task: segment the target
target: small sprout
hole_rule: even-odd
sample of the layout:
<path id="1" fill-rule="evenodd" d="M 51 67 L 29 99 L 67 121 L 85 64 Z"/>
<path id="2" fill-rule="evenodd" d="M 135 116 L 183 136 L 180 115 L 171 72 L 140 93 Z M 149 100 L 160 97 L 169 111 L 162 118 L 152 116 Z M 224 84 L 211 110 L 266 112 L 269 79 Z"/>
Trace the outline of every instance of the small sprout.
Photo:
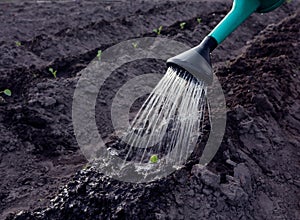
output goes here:
<path id="1" fill-rule="evenodd" d="M 91 166 L 89 165 L 91 164 L 87 163 L 81 168 L 85 170 L 89 168 Z"/>
<path id="2" fill-rule="evenodd" d="M 202 20 L 201 18 L 197 18 L 198 25 L 199 24 L 203 21 Z"/>
<path id="3" fill-rule="evenodd" d="M 180 22 L 180 28 L 183 29 L 184 29 L 184 28 L 186 24 L 186 22 L 182 22 L 181 24 Z"/>
<path id="4" fill-rule="evenodd" d="M 293 1 L 291 0 L 286 0 L 287 3 L 291 3 Z"/>
<path id="5" fill-rule="evenodd" d="M 10 89 L 5 89 L 3 92 L 5 95 L 10 96 L 12 95 L 12 93 Z"/>
<path id="6" fill-rule="evenodd" d="M 22 45 L 20 41 L 16 41 L 15 43 L 17 47 L 23 46 Z"/>
<path id="7" fill-rule="evenodd" d="M 0 91 L 0 95 L 2 93 L 6 95 L 7 96 L 11 96 L 12 94 L 11 90 L 10 89 L 6 89 L 2 91 Z"/>
<path id="8" fill-rule="evenodd" d="M 158 35 L 160 35 L 163 28 L 163 26 L 161 26 L 157 29 L 152 30 Z"/>
<path id="9" fill-rule="evenodd" d="M 49 72 L 51 72 L 55 79 L 57 76 L 57 71 L 50 67 L 49 70 Z"/>
<path id="10" fill-rule="evenodd" d="M 138 43 L 132 43 L 133 47 L 136 48 L 138 47 Z"/>
<path id="11" fill-rule="evenodd" d="M 97 55 L 98 60 L 101 60 L 102 52 L 102 50 L 98 50 Z"/>
<path id="12" fill-rule="evenodd" d="M 156 155 L 152 155 L 150 158 L 150 162 L 153 163 L 157 163 L 158 161 L 158 156 Z"/>

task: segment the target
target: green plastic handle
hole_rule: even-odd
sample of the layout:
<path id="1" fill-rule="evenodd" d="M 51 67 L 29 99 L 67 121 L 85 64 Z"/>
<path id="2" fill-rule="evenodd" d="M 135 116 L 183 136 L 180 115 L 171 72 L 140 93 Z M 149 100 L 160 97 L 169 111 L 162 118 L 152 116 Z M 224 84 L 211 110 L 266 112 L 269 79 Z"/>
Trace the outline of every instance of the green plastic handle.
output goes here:
<path id="1" fill-rule="evenodd" d="M 259 0 L 234 0 L 233 5 L 231 10 L 226 16 L 212 31 L 209 35 L 215 38 L 219 44 L 224 41 L 227 36 L 228 36 L 242 23 L 254 12 L 257 10 L 261 3 L 261 1 Z"/>

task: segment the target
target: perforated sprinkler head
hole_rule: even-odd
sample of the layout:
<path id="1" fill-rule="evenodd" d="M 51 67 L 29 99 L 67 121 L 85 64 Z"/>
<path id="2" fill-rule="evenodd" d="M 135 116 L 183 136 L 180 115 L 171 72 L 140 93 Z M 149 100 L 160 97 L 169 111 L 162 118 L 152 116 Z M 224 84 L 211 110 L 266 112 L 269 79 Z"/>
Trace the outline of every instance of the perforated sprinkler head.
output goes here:
<path id="1" fill-rule="evenodd" d="M 211 84 L 213 79 L 213 72 L 211 64 L 210 54 L 213 50 L 218 44 L 216 40 L 212 37 L 211 36 L 207 36 L 202 42 L 202 43 L 195 47 L 178 55 L 167 60 L 167 65 L 170 66 L 177 68 L 182 68 L 193 75 L 197 80 L 201 80 L 205 82 L 207 84 Z"/>

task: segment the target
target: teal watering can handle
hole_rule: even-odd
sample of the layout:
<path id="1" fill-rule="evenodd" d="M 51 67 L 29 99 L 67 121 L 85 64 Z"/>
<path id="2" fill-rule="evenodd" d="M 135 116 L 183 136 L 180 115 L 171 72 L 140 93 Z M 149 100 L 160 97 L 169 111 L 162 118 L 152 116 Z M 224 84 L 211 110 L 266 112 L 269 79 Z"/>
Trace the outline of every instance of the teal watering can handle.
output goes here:
<path id="1" fill-rule="evenodd" d="M 254 12 L 257 10 L 261 3 L 261 1 L 259 0 L 234 0 L 233 5 L 231 10 L 226 16 L 212 31 L 209 35 L 215 38 L 218 44 L 219 44 L 224 41 L 227 36 L 228 36 L 243 22 Z"/>

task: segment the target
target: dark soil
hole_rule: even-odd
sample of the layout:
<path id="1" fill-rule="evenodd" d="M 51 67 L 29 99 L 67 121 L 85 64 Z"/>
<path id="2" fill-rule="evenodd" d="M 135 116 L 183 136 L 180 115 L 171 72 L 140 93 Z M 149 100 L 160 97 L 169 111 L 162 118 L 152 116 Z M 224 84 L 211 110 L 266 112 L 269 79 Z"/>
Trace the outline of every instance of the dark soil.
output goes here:
<path id="1" fill-rule="evenodd" d="M 86 162 L 77 145 L 72 126 L 71 112 L 73 92 L 79 77 L 78 72 L 87 66 L 96 55 L 98 49 L 103 50 L 124 40 L 138 37 L 155 36 L 152 30 L 163 24 L 162 36 L 177 40 L 192 46 L 197 44 L 222 18 L 229 10 L 231 1 L 162 2 L 84 1 L 56 2 L 40 4 L 33 2 L 11 3 L 0 3 L 0 90 L 10 88 L 13 93 L 12 97 L 3 97 L 0 101 L 0 219 L 213 219 L 300 219 L 300 152 L 300 135 L 299 19 L 299 2 L 293 1 L 268 14 L 255 14 L 213 52 L 214 67 L 224 90 L 228 109 L 226 133 L 219 151 L 207 169 L 192 164 L 157 182 L 146 184 L 131 184 L 113 180 L 98 173 L 93 166 L 82 169 Z M 97 103 L 97 123 L 102 136 L 109 138 L 113 132 L 110 120 L 110 105 L 116 91 L 131 77 L 155 70 L 164 73 L 166 63 L 152 60 L 131 63 L 120 68 L 108 84 L 111 88 L 105 88 Z M 49 66 L 59 71 L 55 79 L 48 70 Z M 178 24 L 184 20 L 187 24 L 182 31 Z M 198 17 L 202 18 L 201 25 L 196 22 Z M 10 214 L 22 210 L 19 214 Z"/>

